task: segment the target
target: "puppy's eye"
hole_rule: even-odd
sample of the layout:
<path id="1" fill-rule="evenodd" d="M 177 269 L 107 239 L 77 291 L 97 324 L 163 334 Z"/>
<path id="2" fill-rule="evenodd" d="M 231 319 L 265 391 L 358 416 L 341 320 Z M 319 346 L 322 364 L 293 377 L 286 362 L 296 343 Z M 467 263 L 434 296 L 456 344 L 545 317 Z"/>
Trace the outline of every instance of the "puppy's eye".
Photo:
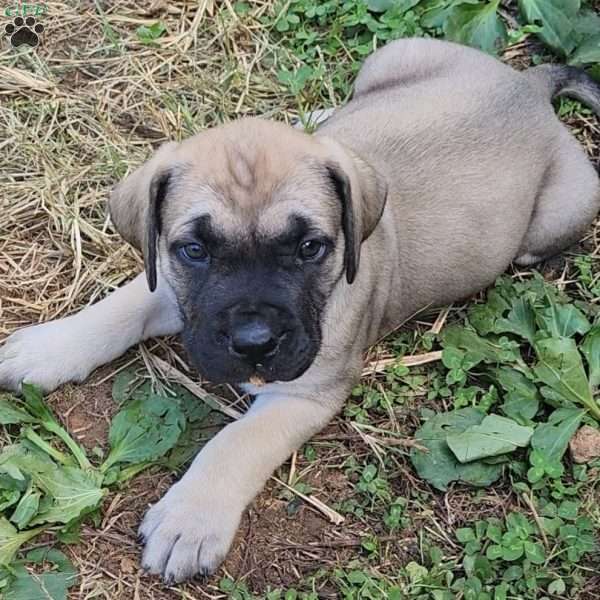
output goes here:
<path id="1" fill-rule="evenodd" d="M 301 243 L 298 250 L 298 255 L 301 260 L 306 261 L 315 261 L 322 257 L 326 249 L 326 245 L 322 242 L 318 240 L 307 240 Z"/>
<path id="2" fill-rule="evenodd" d="M 206 249 L 203 244 L 197 243 L 191 243 L 180 247 L 179 250 L 180 255 L 185 259 L 192 262 L 202 262 L 206 261 L 210 257 Z"/>

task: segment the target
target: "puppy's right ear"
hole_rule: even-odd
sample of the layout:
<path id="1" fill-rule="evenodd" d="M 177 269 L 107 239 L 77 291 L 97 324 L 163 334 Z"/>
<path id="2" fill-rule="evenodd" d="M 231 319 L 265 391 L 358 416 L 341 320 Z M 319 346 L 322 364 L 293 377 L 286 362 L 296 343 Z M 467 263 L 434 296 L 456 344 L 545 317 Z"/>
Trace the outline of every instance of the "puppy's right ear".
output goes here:
<path id="1" fill-rule="evenodd" d="M 161 146 L 151 159 L 128 176 L 113 189 L 108 203 L 110 216 L 119 234 L 127 241 L 143 253 L 147 278 L 151 292 L 156 288 L 157 272 L 156 262 L 157 256 L 157 244 L 160 233 L 160 208 L 167 191 L 171 170 L 175 162 L 175 150 L 179 144 L 170 142 Z"/>

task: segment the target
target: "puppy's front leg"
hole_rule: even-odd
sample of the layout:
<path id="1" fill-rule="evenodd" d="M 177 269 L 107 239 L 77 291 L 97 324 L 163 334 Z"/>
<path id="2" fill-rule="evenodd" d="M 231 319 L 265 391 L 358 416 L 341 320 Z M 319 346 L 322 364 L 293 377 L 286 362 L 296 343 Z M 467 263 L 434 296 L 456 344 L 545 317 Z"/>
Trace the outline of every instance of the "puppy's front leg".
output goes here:
<path id="1" fill-rule="evenodd" d="M 133 280 L 101 301 L 72 316 L 19 330 L 10 336 L 0 348 L 0 388 L 18 389 L 22 381 L 35 384 L 50 392 L 66 381 L 82 381 L 97 367 L 110 361 L 124 353 L 129 347 L 149 337 L 179 333 L 182 325 L 173 292 L 164 280 L 159 279 L 157 290 L 152 294 L 148 288 L 143 272 Z"/>
<path id="2" fill-rule="evenodd" d="M 341 391 L 327 392 L 327 401 L 289 396 L 278 393 L 266 393 L 257 398 L 250 411 L 242 418 L 226 427 L 204 447 L 182 479 L 171 488 L 161 501 L 148 511 L 140 528 L 140 536 L 145 542 L 142 567 L 155 574 L 162 574 L 167 582 L 180 582 L 198 573 L 205 574 L 213 571 L 225 557 L 240 521 L 243 510 L 260 490 L 274 470 L 288 458 L 292 452 L 326 424 L 338 410 L 345 399 L 346 393 Z"/>

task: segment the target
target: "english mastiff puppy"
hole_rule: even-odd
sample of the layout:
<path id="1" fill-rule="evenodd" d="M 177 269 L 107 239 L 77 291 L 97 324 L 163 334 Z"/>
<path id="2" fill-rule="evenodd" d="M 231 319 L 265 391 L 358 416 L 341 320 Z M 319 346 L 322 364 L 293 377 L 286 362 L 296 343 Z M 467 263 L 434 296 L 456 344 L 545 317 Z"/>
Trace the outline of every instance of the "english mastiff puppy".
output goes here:
<path id="1" fill-rule="evenodd" d="M 17 389 L 24 380 L 52 390 L 65 381 L 85 379 L 93 369 L 118 357 L 129 347 L 149 337 L 181 333 L 191 363 L 207 381 L 236 383 L 257 397 L 247 415 L 226 427 L 202 449 L 185 475 L 147 512 L 139 531 L 144 542 L 143 567 L 173 583 L 215 569 L 227 554 L 243 511 L 275 469 L 337 413 L 361 374 L 363 350 L 425 307 L 443 305 L 468 297 L 489 285 L 512 263 L 529 266 L 576 242 L 595 217 L 600 203 L 599 178 L 583 151 L 554 114 L 550 99 L 557 94 L 572 94 L 600 112 L 600 87 L 577 69 L 547 65 L 519 72 L 476 50 L 440 41 L 412 39 L 391 43 L 368 58 L 357 78 L 353 99 L 310 135 L 280 123 L 250 117 L 209 130 L 182 142 L 164 144 L 153 157 L 116 187 L 109 201 L 113 222 L 124 238 L 143 252 L 146 272 L 105 299 L 70 317 L 15 332 L 0 349 L 0 387 Z"/>

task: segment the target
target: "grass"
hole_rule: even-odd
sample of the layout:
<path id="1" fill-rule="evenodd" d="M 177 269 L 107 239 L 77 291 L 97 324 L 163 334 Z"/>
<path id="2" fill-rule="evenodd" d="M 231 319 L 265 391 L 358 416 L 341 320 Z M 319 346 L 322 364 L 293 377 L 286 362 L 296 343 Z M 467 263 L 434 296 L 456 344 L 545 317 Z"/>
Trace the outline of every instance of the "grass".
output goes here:
<path id="1" fill-rule="evenodd" d="M 22 326 L 69 314 L 109 293 L 142 269 L 140 257 L 120 240 L 107 219 L 103 203 L 111 187 L 166 140 L 183 138 L 223 121 L 254 114 L 289 120 L 305 111 L 338 104 L 349 96 L 353 76 L 367 53 L 393 36 L 442 33 L 439 26 L 425 27 L 420 7 L 402 14 L 367 12 L 360 1 L 222 2 L 203 0 L 194 6 L 181 2 L 154 2 L 145 9 L 127 0 L 108 3 L 48 3 L 43 44 L 37 50 L 14 50 L 5 41 L 0 52 L 0 178 L 0 339 Z M 456 387 L 448 384 L 439 356 L 435 333 L 462 319 L 479 296 L 465 305 L 428 313 L 369 351 L 363 380 L 341 415 L 278 471 L 247 512 L 233 548 L 222 570 L 209 580 L 170 588 L 140 572 L 136 529 L 147 505 L 159 499 L 175 477 L 170 471 L 154 469 L 108 495 L 98 521 L 84 526 L 79 542 L 61 546 L 80 573 L 71 598 L 149 599 L 194 598 L 394 598 L 486 598 L 477 590 L 448 591 L 464 574 L 464 561 L 477 554 L 477 544 L 489 547 L 487 525 L 517 529 L 533 544 L 541 541 L 534 524 L 538 504 L 511 486 L 512 471 L 498 483 L 480 490 L 452 484 L 446 493 L 437 492 L 416 475 L 408 457 L 425 408 L 439 413 L 456 406 Z M 185 358 L 176 340 L 153 340 L 93 375 L 83 386 L 63 386 L 48 399 L 74 437 L 89 450 L 107 445 L 108 424 L 118 408 L 111 397 L 111 383 L 119 371 L 132 364 L 142 376 L 164 383 L 164 359 L 180 373 L 186 373 Z M 598 306 L 600 230 L 593 226 L 580 245 L 542 268 L 546 280 L 567 291 L 573 301 Z M 598 555 L 569 561 L 577 577 L 544 593 L 551 598 L 595 598 L 598 585 Z M 558 106 L 560 116 L 599 165 L 600 122 L 577 103 L 565 101 Z M 566 489 L 575 486 L 578 510 L 600 528 L 598 465 L 591 465 L 580 482 L 570 469 Z M 552 57 L 532 34 L 507 47 L 500 57 L 520 68 Z M 345 520 L 337 526 L 295 492 L 319 500 Z M 573 498 L 556 483 L 537 494 L 553 497 L 557 506 Z M 399 356 L 426 354 L 433 361 L 408 368 L 397 364 Z M 210 390 L 242 411 L 245 402 L 225 387 Z M 529 522 L 520 528 L 507 518 L 512 513 L 522 514 Z M 514 281 L 528 277 L 526 272 L 511 271 Z"/>

